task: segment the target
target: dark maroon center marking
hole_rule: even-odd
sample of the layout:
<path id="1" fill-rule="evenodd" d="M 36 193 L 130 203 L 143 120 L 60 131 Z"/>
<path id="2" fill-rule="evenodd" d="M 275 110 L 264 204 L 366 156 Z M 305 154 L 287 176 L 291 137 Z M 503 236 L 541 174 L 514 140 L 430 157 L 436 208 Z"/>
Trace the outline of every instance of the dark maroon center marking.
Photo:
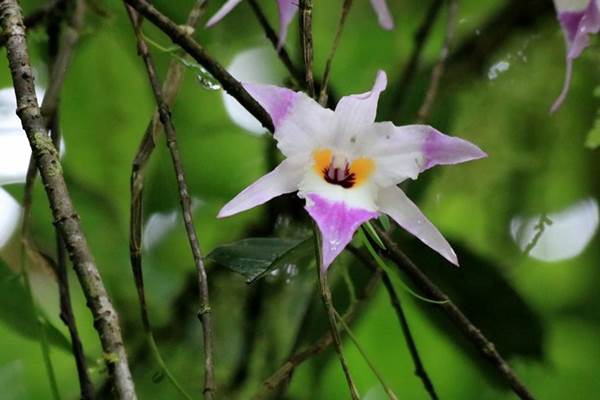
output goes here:
<path id="1" fill-rule="evenodd" d="M 348 189 L 353 187 L 356 181 L 356 177 L 355 174 L 350 172 L 348 163 L 346 163 L 343 169 L 341 168 L 335 167 L 331 164 L 326 168 L 322 171 L 325 181 L 331 184 L 338 185 L 344 188 Z"/>

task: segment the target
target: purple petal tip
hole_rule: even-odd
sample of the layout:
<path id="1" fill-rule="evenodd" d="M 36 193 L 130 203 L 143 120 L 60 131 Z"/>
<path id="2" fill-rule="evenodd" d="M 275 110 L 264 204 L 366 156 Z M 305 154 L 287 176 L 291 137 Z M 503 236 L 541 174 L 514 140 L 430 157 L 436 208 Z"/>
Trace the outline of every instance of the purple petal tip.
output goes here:
<path id="1" fill-rule="evenodd" d="M 322 237 L 322 269 L 326 270 L 352 239 L 354 233 L 362 223 L 379 216 L 377 212 L 355 208 L 351 208 L 341 201 L 333 202 L 315 194 L 308 194 L 306 209 L 309 214 L 316 222 Z"/>
<path id="2" fill-rule="evenodd" d="M 425 159 L 423 171 L 437 165 L 443 165 L 456 164 L 487 157 L 488 155 L 478 147 L 472 143 L 461 138 L 445 135 L 432 128 L 432 132 L 427 138 L 423 146 L 423 151 Z"/>

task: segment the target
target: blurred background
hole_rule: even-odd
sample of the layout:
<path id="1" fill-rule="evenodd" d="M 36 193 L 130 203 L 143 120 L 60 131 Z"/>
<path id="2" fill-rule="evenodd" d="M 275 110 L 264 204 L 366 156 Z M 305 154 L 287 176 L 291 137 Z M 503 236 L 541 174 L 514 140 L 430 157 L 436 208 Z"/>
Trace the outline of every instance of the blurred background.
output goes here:
<path id="1" fill-rule="evenodd" d="M 477 1 L 461 0 L 454 43 L 428 123 L 442 131 L 472 141 L 489 154 L 488 159 L 429 171 L 404 188 L 456 248 L 462 267 L 457 270 L 405 233 L 397 233 L 398 243 L 494 343 L 538 399 L 591 399 L 600 392 L 600 300 L 600 241 L 597 233 L 600 186 L 600 49 L 598 37 L 575 63 L 571 90 L 562 108 L 554 116 L 547 113 L 563 84 L 565 44 L 551 1 Z M 84 31 L 65 82 L 60 112 L 64 174 L 100 271 L 119 314 L 140 399 L 174 399 L 179 397 L 149 354 L 141 325 L 137 295 L 129 261 L 129 183 L 132 161 L 153 109 L 153 96 L 121 1 L 89 2 Z M 230 218 L 216 220 L 217 211 L 231 198 L 280 160 L 270 136 L 198 68 L 189 65 L 173 113 L 193 203 L 195 221 L 204 255 L 223 245 L 254 237 L 306 238 L 311 225 L 293 195 Z M 315 268 L 309 257 L 295 255 L 252 283 L 212 256 L 207 263 L 214 329 L 216 375 L 221 399 L 249 399 L 290 355 L 312 344 L 327 331 L 327 319 L 317 291 Z M 180 213 L 176 181 L 162 137 L 147 169 L 144 202 L 144 274 L 149 313 L 158 346 L 169 368 L 185 390 L 199 398 L 203 381 L 203 361 L 195 272 Z M 18 119 L 6 57 L 0 58 L 0 399 L 52 398 L 31 310 L 26 305 L 24 289 L 18 279 L 21 255 L 19 234 L 28 147 Z M 412 77 L 404 84 L 401 78 L 415 46 L 415 35 L 435 1 L 388 1 L 397 27 L 392 31 L 381 30 L 368 0 L 355 0 L 333 65 L 331 88 L 336 97 L 369 90 L 378 69 L 386 70 L 390 83 L 381 98 L 377 120 L 405 124 L 414 123 L 444 38 L 447 7 L 441 6 Z M 412 283 L 388 264 L 404 307 L 422 360 L 441 399 L 510 399 L 513 395 L 437 307 L 413 297 L 402 285 Z M 223 1 L 211 0 L 194 37 L 239 79 L 289 85 L 289 77 L 245 1 L 213 29 L 202 27 Z M 378 286 L 350 326 L 366 354 L 401 400 L 429 398 L 417 377 L 399 325 L 384 288 Z M 46 260 L 29 251 L 28 262 L 35 300 L 51 324 L 51 356 L 62 399 L 77 399 L 79 387 L 67 331 L 59 317 L 57 283 Z M 348 390 L 334 350 L 330 349 L 303 362 L 276 397 L 288 399 L 347 399 Z M 100 344 L 75 275 L 70 276 L 75 315 L 99 398 L 110 398 Z M 321 77 L 340 13 L 341 1 L 314 2 L 315 76 Z M 329 272 L 336 306 L 342 312 L 350 301 L 347 278 L 359 292 L 369 280 L 363 265 L 350 254 L 344 254 Z M 42 184 L 35 182 L 30 236 L 35 249 L 55 257 L 55 245 L 52 221 Z M 353 343 L 345 339 L 344 348 L 362 399 L 387 399 L 378 380 Z M 42 24 L 29 32 L 29 44 L 41 97 L 47 84 L 48 36 Z M 194 1 L 156 0 L 156 7 L 182 24 Z M 286 46 L 297 66 L 300 62 L 296 17 L 290 28 Z M 172 56 L 154 46 L 152 50 L 163 77 Z M 167 48 L 171 41 L 147 23 L 145 34 Z M 275 28 L 278 14 L 273 0 L 259 1 Z M 44 1 L 22 0 L 25 15 L 40 7 Z"/>

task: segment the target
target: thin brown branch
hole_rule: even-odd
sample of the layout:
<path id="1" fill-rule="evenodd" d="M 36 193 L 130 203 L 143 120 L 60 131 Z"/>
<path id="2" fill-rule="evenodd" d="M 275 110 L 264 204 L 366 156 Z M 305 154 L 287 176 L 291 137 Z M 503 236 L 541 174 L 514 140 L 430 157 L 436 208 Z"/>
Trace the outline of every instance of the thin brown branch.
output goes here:
<path id="1" fill-rule="evenodd" d="M 436 97 L 440 80 L 443 74 L 445 68 L 445 64 L 448 57 L 451 45 L 453 40 L 457 22 L 458 14 L 458 0 L 447 0 L 448 7 L 446 27 L 444 41 L 437 62 L 432 71 L 430 82 L 423 102 L 417 114 L 417 123 L 423 123 L 428 119 L 431 109 Z"/>
<path id="2" fill-rule="evenodd" d="M 325 66 L 319 98 L 319 102 L 322 106 L 326 106 L 328 98 L 327 89 L 331 73 L 333 60 L 340 42 L 342 32 L 353 1 L 354 0 L 343 0 L 342 8 L 331 49 Z"/>
<path id="3" fill-rule="evenodd" d="M 203 329 L 204 357 L 205 376 L 204 383 L 204 399 L 212 400 L 216 389 L 214 377 L 212 332 L 212 327 L 210 315 L 211 311 L 210 307 L 207 278 L 202 255 L 193 220 L 191 200 L 177 143 L 176 131 L 170 116 L 170 110 L 163 97 L 161 84 L 157 75 L 153 60 L 146 43 L 141 32 L 141 19 L 132 7 L 126 6 L 127 10 L 133 25 L 138 45 L 138 51 L 144 62 L 157 105 L 161 123 L 166 133 L 167 143 L 171 156 L 178 184 L 180 201 L 186 231 L 196 267 L 198 280 L 200 309 L 199 314 Z"/>
<path id="4" fill-rule="evenodd" d="M 6 42 L 7 56 L 17 101 L 17 112 L 31 146 L 49 201 L 55 224 L 59 229 L 93 315 L 96 329 L 99 335 L 108 369 L 114 380 L 116 392 L 120 399 L 135 399 L 136 395 L 124 347 L 117 314 L 109 298 L 80 225 L 79 218 L 71 200 L 64 178 L 57 150 L 48 136 L 48 132 L 36 98 L 33 73 L 29 60 L 25 30 L 21 11 L 16 0 L 0 0 L 0 16 L 3 32 L 7 38 Z"/>
<path id="5" fill-rule="evenodd" d="M 146 332 L 150 332 L 150 326 L 146 303 L 142 267 L 142 238 L 143 216 L 143 205 L 144 169 L 156 145 L 161 128 L 159 113 L 156 109 L 148 124 L 133 161 L 130 183 L 131 200 L 130 215 L 130 259 L 137 290 L 143 326 Z M 169 65 L 163 87 L 163 97 L 165 104 L 171 107 L 183 82 L 184 72 L 184 67 L 178 59 L 172 59 Z M 190 12 L 186 21 L 186 26 L 195 27 L 207 4 L 207 0 L 197 0 Z"/>
<path id="6" fill-rule="evenodd" d="M 93 400 L 95 397 L 95 391 L 93 383 L 89 375 L 85 354 L 76 324 L 75 317 L 72 309 L 67 269 L 67 256 L 65 247 L 60 235 L 56 234 L 57 255 L 57 278 L 59 290 L 60 317 L 68 329 L 71 340 L 72 351 L 75 359 L 80 387 L 81 400 Z"/>
<path id="7" fill-rule="evenodd" d="M 312 29 L 312 0 L 300 0 L 299 4 L 300 20 L 299 26 L 301 47 L 304 61 L 306 89 L 310 97 L 315 97 L 315 89 L 313 73 L 313 52 Z"/>
<path id="8" fill-rule="evenodd" d="M 416 71 L 419 65 L 421 55 L 444 0 L 430 0 L 432 1 L 422 22 L 414 36 L 414 44 L 412 52 L 403 70 L 398 86 L 396 87 L 393 102 L 396 113 L 402 109 L 405 100 L 408 93 L 408 89 L 411 84 Z"/>
<path id="9" fill-rule="evenodd" d="M 398 294 L 388 273 L 378 265 L 368 253 L 353 246 L 347 247 L 366 267 L 382 275 L 382 281 L 387 292 L 392 306 L 398 318 L 408 348 L 415 368 L 414 374 L 421 379 L 424 387 L 432 400 L 438 400 L 437 393 L 420 357 L 416 344 L 411 331 Z"/>
<path id="10" fill-rule="evenodd" d="M 271 132 L 275 130 L 270 116 L 262 106 L 256 102 L 237 80 L 228 73 L 225 68 L 212 58 L 200 44 L 199 44 L 191 37 L 190 30 L 177 24 L 160 12 L 145 0 L 124 0 L 149 21 L 155 25 L 167 35 L 175 44 L 179 46 L 189 54 L 201 65 L 221 84 L 225 91 L 233 97 L 254 116 L 255 116 L 264 127 Z"/>
<path id="11" fill-rule="evenodd" d="M 48 20 L 48 29 L 50 61 L 50 82 L 43 101 L 41 111 L 46 121 L 46 128 L 51 132 L 52 142 L 58 150 L 61 136 L 58 110 L 60 99 L 60 95 L 67 69 L 84 23 L 85 7 L 83 0 L 75 0 L 72 4 L 71 15 L 67 22 L 67 29 L 61 40 L 62 22 L 67 10 L 59 12 L 55 5 L 52 20 Z M 86 357 L 76 324 L 71 302 L 67 268 L 67 257 L 64 243 L 57 228 L 55 228 L 57 260 L 55 269 L 59 291 L 60 317 L 67 327 L 71 340 L 71 345 L 79 380 L 81 399 L 86 400 L 92 400 L 95 396 L 94 386 L 88 372 Z M 24 200 L 24 209 L 27 216 L 23 221 L 24 237 L 26 236 L 26 228 L 29 224 L 30 212 L 32 196 L 31 192 L 37 172 L 35 158 L 31 157 L 26 180 Z"/>
<path id="12" fill-rule="evenodd" d="M 477 348 L 482 355 L 520 398 L 526 400 L 533 400 L 533 396 L 500 354 L 492 343 L 484 335 L 463 313 L 442 290 L 437 287 L 412 261 L 381 228 L 375 227 L 386 248 L 382 253 L 396 264 L 400 270 L 406 274 L 429 298 L 443 302 L 439 305 L 445 312 L 450 319 L 473 345 Z"/>
<path id="13" fill-rule="evenodd" d="M 304 82 L 304 75 L 293 63 L 284 45 L 282 45 L 280 49 L 276 49 L 279 43 L 279 37 L 268 21 L 262 9 L 256 0 L 247 0 L 265 34 L 276 50 L 278 56 L 282 63 L 288 71 L 293 80 L 300 85 L 303 86 Z"/>
<path id="14" fill-rule="evenodd" d="M 251 398 L 254 400 L 259 400 L 264 398 L 288 381 L 295 369 L 312 357 L 322 353 L 330 347 L 334 341 L 331 331 L 329 331 L 317 341 L 305 349 L 294 354 L 286 360 L 280 368 L 279 368 L 263 382 L 259 391 Z M 373 295 L 377 287 L 381 277 L 380 273 L 376 271 L 362 290 L 357 297 L 357 301 L 351 304 L 347 309 L 343 316 L 344 321 L 349 324 L 359 315 L 368 299 Z"/>

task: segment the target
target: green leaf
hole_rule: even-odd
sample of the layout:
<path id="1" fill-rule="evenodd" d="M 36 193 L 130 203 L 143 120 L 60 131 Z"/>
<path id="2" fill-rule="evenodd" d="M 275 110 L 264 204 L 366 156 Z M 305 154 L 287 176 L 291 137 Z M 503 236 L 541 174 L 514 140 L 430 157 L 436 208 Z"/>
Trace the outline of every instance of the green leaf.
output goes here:
<path id="1" fill-rule="evenodd" d="M 271 270 L 285 263 L 296 263 L 304 259 L 308 256 L 311 260 L 314 253 L 312 236 L 304 239 L 258 238 L 252 238 L 244 239 L 234 243 L 218 247 L 211 252 L 207 257 L 215 262 L 224 266 L 239 274 L 244 275 L 248 284 L 263 276 Z"/>
<path id="2" fill-rule="evenodd" d="M 20 276 L 13 271 L 0 259 L 0 321 L 20 335 L 33 340 L 38 340 L 38 331 L 37 322 L 32 314 L 30 303 L 26 290 L 22 283 Z M 46 316 L 42 317 L 49 343 L 66 351 L 71 353 L 71 347 L 70 342 L 59 329 L 52 325 Z"/>

